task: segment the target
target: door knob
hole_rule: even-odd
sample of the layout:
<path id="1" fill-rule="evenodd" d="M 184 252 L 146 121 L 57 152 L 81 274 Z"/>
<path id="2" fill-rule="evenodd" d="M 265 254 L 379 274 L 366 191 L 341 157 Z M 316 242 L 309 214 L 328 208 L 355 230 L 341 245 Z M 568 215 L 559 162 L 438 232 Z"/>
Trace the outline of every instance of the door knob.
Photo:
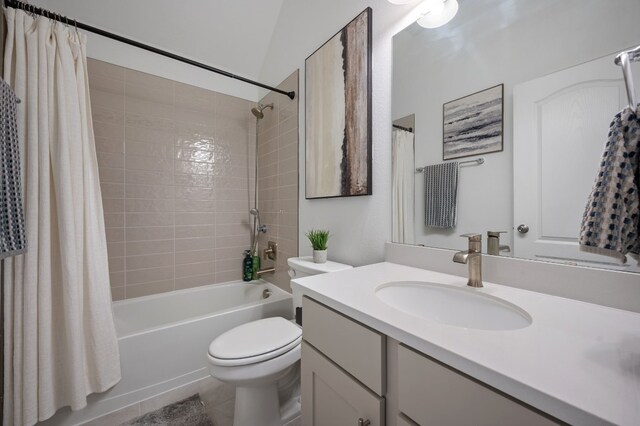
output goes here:
<path id="1" fill-rule="evenodd" d="M 517 227 L 517 231 L 522 234 L 524 234 L 528 233 L 529 229 L 529 227 L 525 224 L 521 224 Z"/>
<path id="2" fill-rule="evenodd" d="M 359 418 L 358 421 L 358 426 L 369 426 L 371 423 L 369 419 L 365 420 L 363 418 Z"/>

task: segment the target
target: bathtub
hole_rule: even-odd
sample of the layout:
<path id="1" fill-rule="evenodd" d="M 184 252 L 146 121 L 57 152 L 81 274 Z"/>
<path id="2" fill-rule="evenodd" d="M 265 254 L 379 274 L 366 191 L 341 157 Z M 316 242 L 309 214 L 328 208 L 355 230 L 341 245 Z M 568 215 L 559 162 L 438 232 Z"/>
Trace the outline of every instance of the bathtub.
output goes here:
<path id="1" fill-rule="evenodd" d="M 292 299 L 290 294 L 267 282 L 261 280 L 247 283 L 241 281 L 206 286 L 114 302 L 113 310 L 119 345 L 121 361 L 122 380 L 106 393 L 90 395 L 87 407 L 74 413 L 67 408 L 61 410 L 49 420 L 42 422 L 41 426 L 79 424 L 144 400 L 159 394 L 209 376 L 206 364 L 206 354 L 210 342 L 222 333 L 240 324 L 267 317 L 280 316 L 290 319 L 292 315 Z M 272 291 L 267 298 L 262 298 L 265 290 Z"/>

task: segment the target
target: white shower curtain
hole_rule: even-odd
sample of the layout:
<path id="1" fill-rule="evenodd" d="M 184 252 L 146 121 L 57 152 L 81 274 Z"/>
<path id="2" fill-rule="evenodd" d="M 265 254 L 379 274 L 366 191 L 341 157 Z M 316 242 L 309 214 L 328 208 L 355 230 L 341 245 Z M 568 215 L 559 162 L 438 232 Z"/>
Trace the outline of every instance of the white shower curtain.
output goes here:
<path id="1" fill-rule="evenodd" d="M 4 425 L 32 425 L 53 415 L 58 408 L 69 405 L 73 410 L 84 408 L 88 394 L 107 390 L 120 380 L 119 352 L 112 315 L 105 231 L 89 99 L 86 65 L 85 38 L 71 27 L 55 23 L 44 17 L 35 19 L 19 10 L 6 7 L 7 34 L 4 62 L 4 77 L 22 101 L 18 106 L 18 133 L 20 140 L 28 253 L 5 261 L 4 290 Z"/>
<path id="2" fill-rule="evenodd" d="M 399 129 L 393 129 L 392 152 L 392 220 L 393 224 L 392 233 L 392 242 L 413 244 L 414 240 L 414 181 L 415 177 L 414 166 L 414 133 Z"/>

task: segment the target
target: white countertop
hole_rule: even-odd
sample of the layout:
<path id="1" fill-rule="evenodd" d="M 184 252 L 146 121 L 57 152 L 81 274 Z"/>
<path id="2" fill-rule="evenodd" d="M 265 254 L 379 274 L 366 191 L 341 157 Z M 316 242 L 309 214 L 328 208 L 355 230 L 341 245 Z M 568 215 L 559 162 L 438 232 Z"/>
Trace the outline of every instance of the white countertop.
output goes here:
<path id="1" fill-rule="evenodd" d="M 313 298 L 393 338 L 570 424 L 599 425 L 606 423 L 628 425 L 640 425 L 640 314 L 485 282 L 485 287 L 476 290 L 508 301 L 527 311 L 533 319 L 532 325 L 522 329 L 503 331 L 469 329 L 439 323 L 407 314 L 393 308 L 377 298 L 374 291 L 378 285 L 394 281 L 426 281 L 465 287 L 467 278 L 384 262 L 339 272 L 296 279 L 291 282 L 293 290 Z"/>

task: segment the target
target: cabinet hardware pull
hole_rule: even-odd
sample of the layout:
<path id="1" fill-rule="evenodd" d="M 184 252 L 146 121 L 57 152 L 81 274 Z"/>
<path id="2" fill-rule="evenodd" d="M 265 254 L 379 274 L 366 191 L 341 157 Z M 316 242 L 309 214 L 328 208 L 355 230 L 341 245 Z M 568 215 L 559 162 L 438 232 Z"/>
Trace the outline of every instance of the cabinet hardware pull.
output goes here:
<path id="1" fill-rule="evenodd" d="M 358 421 L 358 426 L 370 426 L 371 423 L 369 419 L 365 420 L 363 418 L 359 418 Z"/>

